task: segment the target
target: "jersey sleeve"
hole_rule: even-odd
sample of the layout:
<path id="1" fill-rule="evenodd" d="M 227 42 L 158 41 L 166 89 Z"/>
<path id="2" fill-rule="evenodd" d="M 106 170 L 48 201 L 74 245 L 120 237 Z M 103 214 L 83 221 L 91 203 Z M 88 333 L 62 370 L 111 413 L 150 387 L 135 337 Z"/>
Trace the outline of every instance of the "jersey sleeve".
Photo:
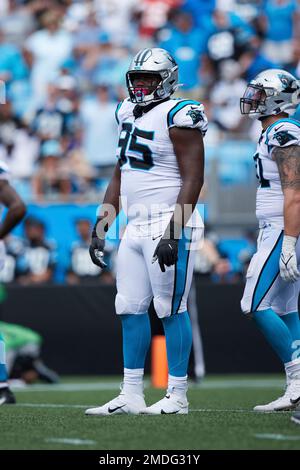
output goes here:
<path id="1" fill-rule="evenodd" d="M 1 161 L 0 162 L 0 180 L 5 180 L 9 182 L 11 178 L 10 172 L 8 167 L 6 163 Z"/>
<path id="2" fill-rule="evenodd" d="M 115 115 L 117 123 L 119 128 L 121 127 L 123 122 L 129 117 L 132 116 L 132 112 L 135 105 L 134 104 L 130 102 L 129 98 L 128 98 L 118 103 L 118 104 L 115 111 Z"/>
<path id="3" fill-rule="evenodd" d="M 120 113 L 120 109 L 123 103 L 123 101 L 120 101 L 117 106 L 115 112 L 115 118 L 118 125 L 119 127 L 120 123 L 121 116 Z"/>
<path id="4" fill-rule="evenodd" d="M 193 101 L 185 100 L 187 101 L 181 101 L 172 108 L 168 113 L 167 119 L 169 128 L 173 127 L 188 128 L 199 129 L 204 136 L 206 132 L 208 125 L 208 121 L 204 111 L 204 107 L 203 104 Z"/>
<path id="5" fill-rule="evenodd" d="M 298 125 L 297 122 L 285 121 L 287 122 L 279 122 L 273 126 L 268 133 L 267 136 L 266 142 L 269 147 L 269 149 L 273 149 L 275 147 L 287 147 L 293 145 L 300 145 L 300 121 Z"/>

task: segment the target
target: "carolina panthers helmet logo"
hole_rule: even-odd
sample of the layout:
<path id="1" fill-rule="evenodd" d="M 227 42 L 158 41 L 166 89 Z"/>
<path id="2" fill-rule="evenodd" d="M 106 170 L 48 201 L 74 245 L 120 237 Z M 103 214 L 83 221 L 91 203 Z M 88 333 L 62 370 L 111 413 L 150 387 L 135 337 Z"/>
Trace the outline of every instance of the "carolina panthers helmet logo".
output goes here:
<path id="1" fill-rule="evenodd" d="M 296 91 L 297 88 L 294 85 L 294 80 L 291 79 L 287 76 L 283 74 L 278 74 L 278 76 L 282 84 L 283 88 L 282 92 L 283 91 L 285 93 L 291 93 L 295 91 Z"/>
<path id="2" fill-rule="evenodd" d="M 199 122 L 203 120 L 203 116 L 201 111 L 200 110 L 195 108 L 196 109 L 191 108 L 186 114 L 186 115 L 190 116 L 193 122 L 193 124 L 197 124 Z"/>
<path id="3" fill-rule="evenodd" d="M 152 50 L 148 48 L 146 49 L 144 49 L 137 53 L 137 54 L 134 59 L 135 66 L 138 67 L 143 65 L 152 55 Z"/>

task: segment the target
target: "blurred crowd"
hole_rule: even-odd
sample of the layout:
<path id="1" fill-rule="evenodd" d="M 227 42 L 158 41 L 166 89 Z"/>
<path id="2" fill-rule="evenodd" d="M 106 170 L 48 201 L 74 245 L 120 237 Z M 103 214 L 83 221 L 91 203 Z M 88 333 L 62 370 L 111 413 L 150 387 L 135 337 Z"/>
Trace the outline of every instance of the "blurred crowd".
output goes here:
<path id="1" fill-rule="evenodd" d="M 174 56 L 179 66 L 180 96 L 201 100 L 205 105 L 210 124 L 206 140 L 207 148 L 214 147 L 217 158 L 222 140 L 229 142 L 256 141 L 258 128 L 239 113 L 239 101 L 247 82 L 262 70 L 271 67 L 282 67 L 300 77 L 300 0 L 28 0 L 0 0 L 0 128 L 0 159 L 8 163 L 13 177 L 14 185 L 26 202 L 100 202 L 116 161 L 117 127 L 115 120 L 115 109 L 118 101 L 126 97 L 125 74 L 134 54 L 143 47 L 164 47 Z M 45 239 L 45 227 L 42 221 L 30 217 L 25 224 L 23 237 L 7 239 L 8 261 L 1 275 L 3 282 L 17 282 L 23 285 L 54 282 L 57 263 L 56 243 Z M 196 271 L 202 278 L 220 282 L 234 282 L 240 280 L 255 249 L 255 234 L 247 232 L 240 241 L 219 239 L 218 235 L 209 229 L 196 264 Z M 70 248 L 69 265 L 65 273 L 65 280 L 71 284 L 97 279 L 108 284 L 114 282 L 114 269 L 115 247 L 108 247 L 106 254 L 110 267 L 104 274 L 87 259 L 91 221 L 82 219 L 76 222 L 78 238 Z"/>
<path id="2" fill-rule="evenodd" d="M 4 269 L 0 273 L 0 283 L 11 284 L 18 284 L 23 286 L 51 284 L 58 282 L 63 282 L 72 285 L 98 283 L 110 285 L 115 284 L 117 251 L 120 240 L 107 241 L 105 247 L 105 260 L 108 267 L 103 271 L 91 262 L 89 254 L 89 248 L 92 225 L 92 220 L 82 217 L 74 220 L 76 236 L 69 239 L 63 261 L 60 252 L 59 241 L 47 238 L 47 226 L 44 221 L 36 217 L 28 216 L 25 221 L 23 228 L 23 233 L 18 236 L 10 235 L 5 239 L 6 249 L 6 257 Z M 204 282 L 227 283 L 235 283 L 243 280 L 251 258 L 256 250 L 256 231 L 245 231 L 240 239 L 221 238 L 209 225 L 205 230 L 205 235 L 196 248 L 195 274 Z M 58 277 L 58 271 L 62 271 L 62 276 Z M 121 231 L 120 238 L 124 232 L 124 226 Z"/>
<path id="3" fill-rule="evenodd" d="M 237 135 L 249 139 L 249 123 L 239 114 L 239 97 L 243 94 L 245 83 L 262 70 L 269 67 L 283 67 L 300 76 L 300 3 L 296 0 L 91 0 L 0 0 L 0 79 L 5 83 L 6 103 L 0 106 L 0 158 L 8 162 L 19 190 L 25 200 L 48 201 L 99 200 L 115 162 L 117 135 L 114 113 L 117 102 L 127 95 L 124 77 L 132 56 L 142 47 L 161 46 L 173 54 L 179 66 L 181 86 L 179 96 L 201 100 L 205 103 L 210 122 L 210 134 L 216 146 L 221 138 L 233 138 Z"/>
<path id="4" fill-rule="evenodd" d="M 63 281 L 71 285 L 82 283 L 87 284 L 96 281 L 107 284 L 113 284 L 115 281 L 115 259 L 117 246 L 106 242 L 105 255 L 108 267 L 103 271 L 91 262 L 88 249 L 89 248 L 92 225 L 89 219 L 81 218 L 75 221 L 76 239 L 70 241 L 66 258 L 68 264 L 60 267 L 61 261 L 59 254 L 59 247 L 56 240 L 50 239 L 46 236 L 46 227 L 44 221 L 36 217 L 30 216 L 26 218 L 23 228 L 23 234 L 20 236 L 10 235 L 5 239 L 6 249 L 6 256 L 4 268 L 0 273 L 0 282 L 7 284 L 13 283 L 24 286 L 50 284 L 57 282 L 57 268 L 63 268 Z"/>

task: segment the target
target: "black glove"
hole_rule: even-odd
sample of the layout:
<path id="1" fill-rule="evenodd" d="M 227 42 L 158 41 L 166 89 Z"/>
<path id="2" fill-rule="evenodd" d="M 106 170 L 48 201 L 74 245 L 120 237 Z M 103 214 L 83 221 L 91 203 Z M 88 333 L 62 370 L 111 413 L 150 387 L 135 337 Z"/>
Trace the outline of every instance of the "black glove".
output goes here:
<path id="1" fill-rule="evenodd" d="M 89 252 L 92 262 L 96 265 L 103 269 L 104 268 L 108 265 L 104 262 L 103 258 L 104 256 L 105 238 L 99 238 L 97 234 L 97 229 L 98 223 L 101 223 L 101 219 L 97 219 L 97 221 L 93 229 L 92 233 L 91 244 L 90 242 Z M 99 230 L 104 236 L 104 232 L 107 231 L 107 227 L 106 230 Z"/>
<path id="2" fill-rule="evenodd" d="M 153 257 L 153 261 L 154 263 L 157 259 L 160 266 L 162 272 L 165 272 L 165 266 L 169 266 L 173 265 L 177 262 L 178 256 L 178 239 L 170 239 L 162 238 L 159 242 L 155 250 Z"/>

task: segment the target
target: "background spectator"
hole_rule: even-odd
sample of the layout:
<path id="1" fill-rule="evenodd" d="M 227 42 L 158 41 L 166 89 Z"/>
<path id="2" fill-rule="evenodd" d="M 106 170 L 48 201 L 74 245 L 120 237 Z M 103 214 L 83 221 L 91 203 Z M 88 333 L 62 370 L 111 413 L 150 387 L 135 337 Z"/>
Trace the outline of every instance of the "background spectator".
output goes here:
<path id="1" fill-rule="evenodd" d="M 111 248 L 109 243 L 105 250 L 105 258 L 108 265 L 108 269 L 102 270 L 91 262 L 88 249 L 89 249 L 92 226 L 91 221 L 87 219 L 79 219 L 76 223 L 76 228 L 78 236 L 78 240 L 73 243 L 71 249 L 71 254 L 70 258 L 71 262 L 69 271 L 67 276 L 67 280 L 69 284 L 85 283 L 98 281 L 110 284 L 114 282 L 114 277 L 110 270 L 110 266 L 111 262 L 110 258 Z"/>
<path id="2" fill-rule="evenodd" d="M 72 186 L 68 173 L 61 171 L 63 167 L 62 164 L 62 150 L 58 141 L 56 140 L 48 140 L 43 143 L 41 149 L 41 164 L 39 169 L 34 178 L 33 185 L 34 193 L 39 200 L 43 200 L 46 196 L 49 199 L 56 199 L 60 198 L 62 199 L 67 196 L 72 192 Z"/>
<path id="3" fill-rule="evenodd" d="M 182 85 L 182 89 L 191 93 L 195 96 L 199 95 L 200 75 L 201 58 L 205 50 L 206 32 L 195 26 L 194 17 L 188 12 L 183 12 L 180 10 L 175 10 L 170 12 L 168 27 L 161 29 L 158 35 L 159 46 L 168 50 L 174 57 L 179 67 L 179 81 Z"/>
<path id="4" fill-rule="evenodd" d="M 28 217 L 25 222 L 25 230 L 24 237 L 22 241 L 22 248 L 17 257 L 17 282 L 23 285 L 42 284 L 53 281 L 54 268 L 56 261 L 56 252 L 54 243 L 50 242 L 45 239 L 45 229 L 44 225 L 40 220 Z"/>
<path id="5" fill-rule="evenodd" d="M 47 84 L 55 79 L 60 67 L 66 58 L 70 55 L 72 47 L 72 39 L 70 33 L 62 28 L 60 23 L 61 19 L 59 11 L 54 9 L 44 14 L 41 19 L 42 24 L 44 28 L 31 34 L 26 42 L 26 48 L 31 54 L 32 65 L 31 80 L 35 98 L 37 104 L 41 104 L 46 95 Z"/>
<path id="6" fill-rule="evenodd" d="M 264 52 L 269 59 L 274 62 L 280 63 L 285 66 L 291 63 L 292 59 L 292 46 L 294 31 L 296 27 L 296 21 L 300 17 L 296 14 L 297 8 L 297 0 L 269 0 L 264 3 L 262 15 L 262 20 L 265 37 L 265 41 L 263 47 Z"/>
<path id="7" fill-rule="evenodd" d="M 98 171 L 101 176 L 109 176 L 111 173 L 116 161 L 117 135 L 117 125 L 114 114 L 116 103 L 111 100 L 111 92 L 108 85 L 101 84 L 96 87 L 95 93 L 86 99 L 81 104 L 81 116 L 83 124 L 83 146 L 85 154 L 89 163 Z"/>

